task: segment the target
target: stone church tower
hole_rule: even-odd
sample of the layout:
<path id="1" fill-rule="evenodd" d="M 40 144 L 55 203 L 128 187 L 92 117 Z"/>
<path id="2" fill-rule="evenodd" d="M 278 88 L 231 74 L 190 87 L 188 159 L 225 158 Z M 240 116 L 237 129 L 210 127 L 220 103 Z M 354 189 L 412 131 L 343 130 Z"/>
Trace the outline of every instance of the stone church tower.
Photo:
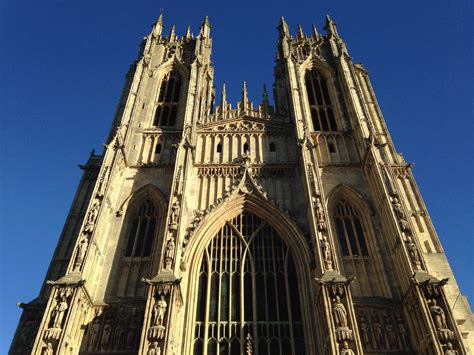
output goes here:
<path id="1" fill-rule="evenodd" d="M 460 292 L 414 179 L 410 165 L 396 152 L 364 66 L 353 63 L 333 21 L 327 16 L 324 35 L 315 28 L 307 35 L 300 28 L 294 37 L 282 17 L 280 21 L 273 91 L 275 105 L 271 107 L 265 87 L 261 103 L 250 103 L 244 82 L 241 100 L 234 106 L 227 102 L 225 86 L 217 105 L 213 80 L 211 25 L 206 17 L 195 38 L 189 28 L 181 38 L 172 26 L 169 35 L 163 35 L 161 15 L 142 44 L 138 60 L 131 66 L 103 154 L 90 154 L 69 214 L 38 298 L 21 306 L 24 310 L 9 353 L 14 354 L 144 354 L 153 355 L 208 354 L 465 354 L 473 352 L 473 317 L 467 302 Z"/>

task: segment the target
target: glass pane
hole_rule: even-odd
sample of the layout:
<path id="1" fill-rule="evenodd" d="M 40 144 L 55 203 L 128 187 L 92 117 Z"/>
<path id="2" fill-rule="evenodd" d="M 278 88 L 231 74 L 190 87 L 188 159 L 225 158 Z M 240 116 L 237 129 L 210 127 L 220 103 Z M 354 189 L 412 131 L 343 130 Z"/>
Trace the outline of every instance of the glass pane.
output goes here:
<path id="1" fill-rule="evenodd" d="M 137 229 L 139 220 L 138 218 L 134 218 L 133 222 L 132 223 L 132 228 L 131 228 L 126 249 L 125 256 L 129 257 L 132 253 L 134 242 L 135 242 L 136 234 Z"/>
<path id="2" fill-rule="evenodd" d="M 155 233 L 156 219 L 151 217 L 149 220 L 149 223 L 148 230 L 145 242 L 145 246 L 143 254 L 143 256 L 150 256 L 151 252 L 152 245 Z"/>
<path id="3" fill-rule="evenodd" d="M 336 229 L 343 257 L 344 256 L 350 256 L 349 251 L 345 237 L 345 234 L 343 224 L 341 219 L 340 218 L 336 218 Z"/>
<path id="4" fill-rule="evenodd" d="M 357 234 L 359 243 L 361 250 L 362 255 L 367 256 L 369 255 L 367 247 L 365 238 L 362 227 L 358 218 L 357 217 L 353 217 L 355 218 L 353 219 Z"/>

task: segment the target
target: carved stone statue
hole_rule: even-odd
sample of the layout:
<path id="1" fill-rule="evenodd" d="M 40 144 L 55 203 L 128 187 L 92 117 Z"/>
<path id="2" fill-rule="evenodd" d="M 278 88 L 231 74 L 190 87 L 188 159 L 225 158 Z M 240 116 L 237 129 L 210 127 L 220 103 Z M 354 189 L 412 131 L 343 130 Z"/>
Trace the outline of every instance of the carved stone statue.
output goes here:
<path id="1" fill-rule="evenodd" d="M 171 237 L 168 241 L 166 245 L 165 258 L 165 267 L 166 269 L 170 269 L 174 258 L 175 248 L 175 242 L 173 237 Z"/>
<path id="2" fill-rule="evenodd" d="M 355 354 L 353 350 L 349 348 L 349 345 L 347 341 L 344 341 L 341 348 L 340 354 L 343 355 L 353 355 Z"/>
<path id="3" fill-rule="evenodd" d="M 76 256 L 76 258 L 73 269 L 77 271 L 80 267 L 84 259 L 87 250 L 88 244 L 88 240 L 87 236 L 83 235 L 80 241 L 78 246 L 78 250 Z"/>
<path id="4" fill-rule="evenodd" d="M 122 350 L 123 343 L 125 331 L 123 320 L 121 321 L 120 321 L 116 328 L 115 327 L 113 338 L 113 349 L 116 350 Z"/>
<path id="5" fill-rule="evenodd" d="M 313 197 L 313 202 L 315 206 L 316 214 L 318 229 L 321 230 L 326 230 L 327 228 L 325 220 L 324 210 L 319 196 L 315 196 L 317 197 Z"/>
<path id="6" fill-rule="evenodd" d="M 404 323 L 402 318 L 399 316 L 397 319 L 398 326 L 398 330 L 403 347 L 403 349 L 408 349 L 409 347 L 409 343 L 407 334 L 407 330 Z"/>
<path id="7" fill-rule="evenodd" d="M 95 201 L 91 207 L 91 208 L 88 214 L 86 222 L 86 231 L 90 232 L 92 230 L 98 215 L 100 205 L 98 201 Z"/>
<path id="8" fill-rule="evenodd" d="M 52 311 L 51 318 L 52 316 L 52 328 L 62 328 L 62 323 L 65 313 L 68 308 L 67 300 L 65 296 L 61 296 L 60 300 L 59 301 L 54 307 Z"/>
<path id="9" fill-rule="evenodd" d="M 369 325 L 368 325 L 366 317 L 362 316 L 360 322 L 361 336 L 364 347 L 366 348 L 370 346 L 371 346 L 370 337 L 369 333 L 370 331 Z"/>
<path id="10" fill-rule="evenodd" d="M 170 227 L 172 226 L 176 226 L 178 222 L 180 210 L 180 205 L 178 200 L 175 200 L 172 206 L 172 209 L 170 217 Z"/>
<path id="11" fill-rule="evenodd" d="M 437 301 L 434 299 L 431 300 L 430 312 L 431 314 L 436 327 L 436 329 L 440 330 L 445 329 L 449 329 L 447 325 L 445 314 L 445 313 L 441 307 L 437 305 Z"/>
<path id="12" fill-rule="evenodd" d="M 159 346 L 158 347 L 158 342 L 153 342 L 153 344 L 149 347 L 148 354 L 149 355 L 161 355 L 161 350 Z"/>
<path id="13" fill-rule="evenodd" d="M 326 236 L 324 236 L 322 242 L 321 240 L 321 245 L 323 256 L 327 269 L 332 269 L 332 261 L 330 245 L 328 241 Z"/>
<path id="14" fill-rule="evenodd" d="M 421 263 L 419 253 L 416 246 L 413 242 L 410 236 L 408 236 L 406 242 L 407 249 L 411 260 L 416 270 L 417 269 L 421 269 Z"/>
<path id="15" fill-rule="evenodd" d="M 397 341 L 393 325 L 391 318 L 387 315 L 385 318 L 385 331 L 387 336 L 389 347 L 392 350 L 397 348 Z"/>
<path id="16" fill-rule="evenodd" d="M 451 342 L 447 342 L 446 345 L 446 349 L 444 353 L 444 355 L 457 355 L 458 353 L 458 351 L 453 349 L 453 346 Z"/>
<path id="17" fill-rule="evenodd" d="M 153 311 L 153 326 L 163 326 L 163 323 L 167 307 L 167 303 L 164 297 L 164 295 L 161 295 L 159 300 L 155 303 Z"/>
<path id="18" fill-rule="evenodd" d="M 395 213 L 398 218 L 405 218 L 405 215 L 401 204 L 397 196 L 393 196 L 392 199 L 392 203 L 393 209 Z"/>
<path id="19" fill-rule="evenodd" d="M 92 352 L 95 348 L 100 329 L 100 318 L 96 318 L 93 323 L 90 329 L 90 332 L 87 345 L 87 350 Z"/>
<path id="20" fill-rule="evenodd" d="M 43 347 L 43 355 L 52 355 L 54 354 L 54 350 L 51 343 L 47 343 L 47 345 L 44 349 Z"/>
<path id="21" fill-rule="evenodd" d="M 108 319 L 103 329 L 101 341 L 100 346 L 102 350 L 107 350 L 110 341 L 111 333 L 111 319 Z"/>
<path id="22" fill-rule="evenodd" d="M 344 304 L 342 304 L 339 296 L 336 296 L 333 303 L 333 315 L 336 326 L 337 327 L 347 327 L 348 322 L 347 317 L 347 312 L 345 308 Z"/>
<path id="23" fill-rule="evenodd" d="M 373 320 L 373 325 L 376 343 L 379 349 L 385 348 L 385 341 L 383 333 L 383 328 L 378 317 L 374 317 Z"/>

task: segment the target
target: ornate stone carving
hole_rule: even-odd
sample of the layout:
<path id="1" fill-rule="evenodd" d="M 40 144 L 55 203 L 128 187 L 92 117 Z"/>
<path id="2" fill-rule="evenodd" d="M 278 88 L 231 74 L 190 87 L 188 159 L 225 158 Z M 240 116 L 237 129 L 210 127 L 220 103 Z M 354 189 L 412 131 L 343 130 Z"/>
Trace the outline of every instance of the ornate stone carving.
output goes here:
<path id="1" fill-rule="evenodd" d="M 349 343 L 346 341 L 345 340 L 342 344 L 340 352 L 341 355 L 355 355 L 354 351 L 351 348 L 350 350 Z"/>
<path id="2" fill-rule="evenodd" d="M 326 236 L 322 236 L 321 246 L 324 262 L 327 270 L 333 270 L 333 266 L 331 248 L 330 244 Z"/>
<path id="3" fill-rule="evenodd" d="M 181 207 L 180 209 L 180 202 L 177 196 L 175 200 L 173 203 L 171 210 L 169 226 L 169 230 L 177 230 L 178 223 L 179 221 Z"/>
<path id="4" fill-rule="evenodd" d="M 409 226 L 405 213 L 397 195 L 396 194 L 392 194 L 391 198 L 392 206 L 394 212 L 398 220 L 400 227 L 402 231 L 409 231 Z"/>
<path id="5" fill-rule="evenodd" d="M 315 195 L 311 198 L 313 199 L 313 204 L 315 209 L 317 222 L 318 230 L 322 231 L 327 229 L 327 225 L 326 223 L 324 211 L 320 196 L 319 195 Z"/>
<path id="6" fill-rule="evenodd" d="M 161 294 L 159 299 L 155 304 L 153 310 L 153 317 L 152 326 L 163 326 L 164 317 L 166 313 L 167 307 L 167 303 L 163 294 Z"/>
<path id="7" fill-rule="evenodd" d="M 170 297 L 171 292 L 172 284 L 161 284 L 156 286 L 154 298 L 154 303 L 152 309 L 152 322 L 150 328 L 148 329 L 148 333 L 147 337 L 151 344 L 156 341 L 160 341 L 165 335 L 167 324 L 166 318 L 168 309 L 168 303 L 165 299 Z"/>
<path id="8" fill-rule="evenodd" d="M 43 348 L 42 354 L 45 355 L 54 355 L 54 351 L 52 343 L 48 342 L 46 346 L 46 347 Z"/>
<path id="9" fill-rule="evenodd" d="M 420 256 L 418 250 L 416 246 L 413 242 L 411 237 L 409 236 L 408 235 L 405 242 L 410 259 L 413 265 L 416 270 L 420 270 L 422 269 Z"/>
<path id="10" fill-rule="evenodd" d="M 69 308 L 69 303 L 73 290 L 71 287 L 61 287 L 58 288 L 54 306 L 52 308 L 48 328 L 45 332 L 44 337 L 46 339 L 59 339 L 65 317 Z"/>
<path id="11" fill-rule="evenodd" d="M 165 269 L 169 270 L 172 266 L 174 258 L 175 250 L 175 243 L 174 238 L 175 237 L 171 236 L 166 243 L 165 256 L 164 263 L 165 261 Z"/>
<path id="12" fill-rule="evenodd" d="M 75 271 L 79 270 L 84 260 L 87 250 L 89 242 L 89 239 L 87 235 L 83 235 L 80 237 L 79 246 L 78 244 L 75 260 L 73 267 L 73 271 Z"/>
<path id="13" fill-rule="evenodd" d="M 446 348 L 444 352 L 444 355 L 457 355 L 458 353 L 458 351 L 453 349 L 453 344 L 451 342 L 447 342 L 446 344 Z"/>
<path id="14" fill-rule="evenodd" d="M 365 305 L 354 307 L 359 320 L 359 328 L 364 351 L 383 351 L 402 352 L 410 350 L 410 346 L 407 331 L 403 319 L 400 315 L 400 311 L 398 307 L 394 307 L 394 305 Z"/>
<path id="15" fill-rule="evenodd" d="M 159 343 L 155 341 L 150 344 L 147 354 L 150 355 L 161 355 L 161 349 L 158 344 Z"/>
<path id="16" fill-rule="evenodd" d="M 348 340 L 352 340 L 352 330 L 349 328 L 348 323 L 347 311 L 344 304 L 342 303 L 339 295 L 336 295 L 333 300 L 332 307 L 332 312 L 335 326 L 336 334 L 338 341 Z"/>

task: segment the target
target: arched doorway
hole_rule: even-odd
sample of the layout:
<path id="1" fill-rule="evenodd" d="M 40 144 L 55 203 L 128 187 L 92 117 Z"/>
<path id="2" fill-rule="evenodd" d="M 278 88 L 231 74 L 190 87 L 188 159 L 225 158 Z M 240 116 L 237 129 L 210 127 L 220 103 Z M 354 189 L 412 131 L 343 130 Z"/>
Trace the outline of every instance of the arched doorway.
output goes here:
<path id="1" fill-rule="evenodd" d="M 198 287 L 195 297 L 197 303 L 194 325 L 194 341 L 193 346 L 195 355 L 226 354 L 244 354 L 248 346 L 253 347 L 253 354 L 265 355 L 270 354 L 306 354 L 306 348 L 298 287 L 298 278 L 291 250 L 272 226 L 256 215 L 244 211 L 224 224 L 217 232 L 203 252 L 199 268 Z"/>

